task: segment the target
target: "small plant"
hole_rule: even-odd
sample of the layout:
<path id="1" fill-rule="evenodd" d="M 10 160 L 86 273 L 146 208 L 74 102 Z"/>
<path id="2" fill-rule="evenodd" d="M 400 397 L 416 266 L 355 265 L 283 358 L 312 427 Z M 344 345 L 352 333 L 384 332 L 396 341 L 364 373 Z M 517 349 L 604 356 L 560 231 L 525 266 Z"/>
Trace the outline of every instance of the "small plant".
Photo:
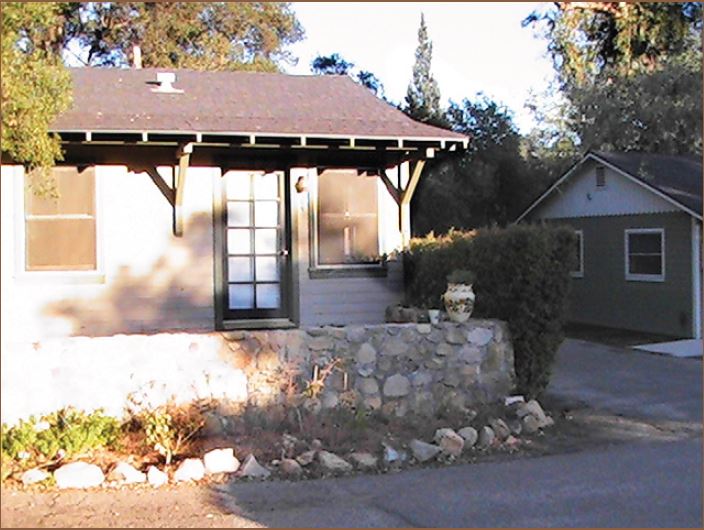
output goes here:
<path id="1" fill-rule="evenodd" d="M 1 442 L 4 478 L 7 469 L 13 464 L 22 469 L 47 463 L 59 459 L 70 458 L 88 453 L 93 450 L 101 448 L 113 448 L 118 445 L 121 433 L 121 425 L 118 419 L 105 415 L 101 410 L 89 413 L 70 408 L 66 408 L 38 419 L 32 416 L 26 420 L 20 420 L 15 426 L 2 425 Z"/>
<path id="2" fill-rule="evenodd" d="M 167 465 L 171 463 L 173 457 L 183 451 L 191 439 L 196 436 L 205 424 L 205 420 L 201 411 L 196 406 L 184 406 L 180 407 L 173 404 L 168 404 L 152 410 L 142 412 L 137 419 L 145 436 L 144 440 L 146 445 L 163 456 Z"/>
<path id="3" fill-rule="evenodd" d="M 306 387 L 303 392 L 303 395 L 310 398 L 317 398 L 322 392 L 324 390 L 326 378 L 332 374 L 334 370 L 339 369 L 342 363 L 342 359 L 334 359 L 328 363 L 322 368 L 314 366 L 313 376 L 312 380 L 306 382 Z"/>
<path id="4" fill-rule="evenodd" d="M 470 285 L 474 284 L 476 280 L 476 276 L 473 272 L 469 270 L 459 269 L 454 269 L 447 277 L 447 282 L 450 283 Z"/>

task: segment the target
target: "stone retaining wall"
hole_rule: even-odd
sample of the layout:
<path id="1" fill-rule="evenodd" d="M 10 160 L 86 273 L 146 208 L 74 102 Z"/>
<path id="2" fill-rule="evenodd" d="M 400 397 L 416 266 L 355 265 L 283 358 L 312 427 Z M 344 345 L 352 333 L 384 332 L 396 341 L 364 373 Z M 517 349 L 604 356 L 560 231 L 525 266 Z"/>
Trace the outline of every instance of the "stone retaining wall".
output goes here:
<path id="1" fill-rule="evenodd" d="M 310 383 L 316 375 L 320 378 L 334 361 L 334 368 L 324 380 L 322 391 L 314 398 L 309 398 L 302 404 L 313 409 L 333 407 L 342 402 L 401 416 L 409 413 L 432 414 L 441 406 L 462 407 L 499 399 L 511 390 L 514 376 L 513 352 L 506 324 L 491 320 L 472 320 L 462 325 L 446 322 L 438 324 L 397 324 L 195 334 L 122 335 L 97 338 L 79 337 L 47 341 L 3 351 L 2 382 L 2 420 L 11 423 L 20 418 L 48 413 L 69 405 L 88 410 L 103 408 L 110 414 L 121 417 L 127 408 L 154 407 L 171 399 L 180 402 L 208 399 L 224 400 L 232 404 L 267 406 L 284 402 L 296 381 L 298 390 Z"/>

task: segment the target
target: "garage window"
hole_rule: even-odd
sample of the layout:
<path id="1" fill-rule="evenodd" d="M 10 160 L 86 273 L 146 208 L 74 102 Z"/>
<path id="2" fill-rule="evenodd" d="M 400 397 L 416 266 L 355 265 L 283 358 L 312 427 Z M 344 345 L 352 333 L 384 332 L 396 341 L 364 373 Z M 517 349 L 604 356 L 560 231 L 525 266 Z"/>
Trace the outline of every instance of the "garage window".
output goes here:
<path id="1" fill-rule="evenodd" d="M 665 231 L 661 227 L 651 229 L 629 229 L 625 231 L 625 271 L 626 279 L 632 281 L 653 281 L 660 282 L 665 280 Z"/>

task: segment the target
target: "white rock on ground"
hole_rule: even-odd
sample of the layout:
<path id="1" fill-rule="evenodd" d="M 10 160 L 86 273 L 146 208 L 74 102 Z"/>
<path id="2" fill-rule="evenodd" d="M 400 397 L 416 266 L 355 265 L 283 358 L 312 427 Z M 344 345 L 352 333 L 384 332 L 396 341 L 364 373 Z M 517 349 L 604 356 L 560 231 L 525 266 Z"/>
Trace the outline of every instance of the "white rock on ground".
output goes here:
<path id="1" fill-rule="evenodd" d="M 378 458 L 375 456 L 367 452 L 355 452 L 349 455 L 349 460 L 351 460 L 356 467 L 362 469 L 366 469 L 375 468 L 378 463 Z"/>
<path id="2" fill-rule="evenodd" d="M 416 439 L 415 439 L 410 442 L 409 447 L 414 457 L 420 462 L 425 462 L 434 458 L 441 452 L 441 448 L 436 445 L 432 444 Z"/>
<path id="3" fill-rule="evenodd" d="M 532 434 L 536 432 L 540 429 L 540 425 L 539 421 L 534 415 L 528 414 L 523 417 L 521 421 L 522 431 L 528 434 Z"/>
<path id="4" fill-rule="evenodd" d="M 144 483 L 147 479 L 145 473 L 141 472 L 127 462 L 119 462 L 109 474 L 110 479 L 119 481 L 125 484 Z"/>
<path id="5" fill-rule="evenodd" d="M 242 477 L 257 478 L 267 478 L 270 476 L 271 472 L 263 466 L 259 464 L 254 455 L 250 454 L 245 459 L 242 464 L 240 468 L 240 473 Z"/>
<path id="6" fill-rule="evenodd" d="M 511 433 L 510 429 L 507 424 L 500 418 L 490 419 L 489 424 L 500 442 L 505 441 Z"/>
<path id="7" fill-rule="evenodd" d="M 352 470 L 352 465 L 340 457 L 328 451 L 320 451 L 317 456 L 318 460 L 322 467 L 329 471 L 348 471 Z"/>
<path id="8" fill-rule="evenodd" d="M 316 452 L 315 450 L 311 450 L 303 453 L 296 457 L 296 461 L 303 467 L 307 466 L 313 462 L 315 458 Z"/>
<path id="9" fill-rule="evenodd" d="M 492 428 L 488 426 L 485 426 L 480 429 L 478 437 L 477 446 L 478 448 L 483 449 L 487 448 L 492 445 L 495 438 L 495 434 Z"/>
<path id="10" fill-rule="evenodd" d="M 464 444 L 464 439 L 453 430 L 449 428 L 441 428 L 436 431 L 434 438 L 435 441 L 439 446 L 443 453 L 453 456 L 459 456 L 463 450 Z"/>
<path id="11" fill-rule="evenodd" d="M 280 469 L 283 474 L 290 476 L 299 476 L 303 471 L 302 467 L 296 460 L 292 459 L 283 459 L 280 463 Z"/>
<path id="12" fill-rule="evenodd" d="M 524 404 L 520 404 L 516 410 L 516 414 L 519 418 L 523 418 L 528 415 L 534 416 L 538 421 L 538 426 L 541 428 L 549 426 L 553 423 L 547 416 L 540 405 L 536 400 L 531 400 Z"/>
<path id="13" fill-rule="evenodd" d="M 54 471 L 54 477 L 58 488 L 62 489 L 69 488 L 88 488 L 98 486 L 102 484 L 105 478 L 101 469 L 96 465 L 83 462 L 76 462 L 64 465 Z"/>
<path id="14" fill-rule="evenodd" d="M 24 485 L 29 485 L 41 482 L 47 479 L 50 475 L 45 471 L 37 468 L 33 468 L 24 472 L 21 476 L 21 479 Z"/>
<path id="15" fill-rule="evenodd" d="M 234 473 L 239 469 L 240 463 L 234 455 L 234 448 L 222 448 L 220 449 L 214 449 L 206 453 L 203 458 L 204 465 L 206 474 L 227 473 Z"/>
<path id="16" fill-rule="evenodd" d="M 464 448 L 467 449 L 473 447 L 477 441 L 478 437 L 478 434 L 476 429 L 470 426 L 468 426 L 461 429 L 457 432 L 464 440 Z"/>
<path id="17" fill-rule="evenodd" d="M 205 468 L 202 461 L 198 458 L 190 458 L 182 461 L 174 473 L 173 477 L 176 482 L 193 481 L 201 480 L 205 474 Z"/>
<path id="18" fill-rule="evenodd" d="M 149 466 L 147 473 L 147 480 L 150 485 L 154 487 L 160 487 L 168 483 L 168 475 L 154 466 Z"/>
<path id="19" fill-rule="evenodd" d="M 384 450 L 383 454 L 384 456 L 384 462 L 388 464 L 393 463 L 401 459 L 400 453 L 391 446 L 385 443 L 382 443 Z"/>

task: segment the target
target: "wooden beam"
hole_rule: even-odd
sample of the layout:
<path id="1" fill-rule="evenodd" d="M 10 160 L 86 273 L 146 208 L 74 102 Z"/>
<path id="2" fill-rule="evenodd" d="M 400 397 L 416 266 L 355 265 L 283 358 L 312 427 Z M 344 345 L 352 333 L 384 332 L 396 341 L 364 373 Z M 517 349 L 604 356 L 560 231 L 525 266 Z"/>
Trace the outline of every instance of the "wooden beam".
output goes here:
<path id="1" fill-rule="evenodd" d="M 410 178 L 408 184 L 402 194 L 401 199 L 401 203 L 406 205 L 410 203 L 413 195 L 420 179 L 421 174 L 425 164 L 425 160 L 418 160 L 413 167 Z"/>
<path id="2" fill-rule="evenodd" d="M 173 220 L 173 232 L 175 236 L 180 237 L 183 235 L 183 201 L 185 184 L 188 168 L 190 164 L 190 156 L 193 151 L 193 143 L 188 143 L 180 146 L 178 154 L 178 168 L 175 177 L 174 185 L 175 193 L 173 208 L 174 219 Z"/>
<path id="3" fill-rule="evenodd" d="M 175 196 L 174 191 L 166 182 L 158 172 L 155 166 L 151 166 L 143 168 L 129 168 L 135 172 L 139 172 L 143 171 L 147 173 L 165 198 L 173 208 L 175 202 Z"/>
<path id="4" fill-rule="evenodd" d="M 386 188 L 389 193 L 395 201 L 397 205 L 401 205 L 401 192 L 395 187 L 386 174 L 384 168 L 379 168 L 379 176 Z"/>

